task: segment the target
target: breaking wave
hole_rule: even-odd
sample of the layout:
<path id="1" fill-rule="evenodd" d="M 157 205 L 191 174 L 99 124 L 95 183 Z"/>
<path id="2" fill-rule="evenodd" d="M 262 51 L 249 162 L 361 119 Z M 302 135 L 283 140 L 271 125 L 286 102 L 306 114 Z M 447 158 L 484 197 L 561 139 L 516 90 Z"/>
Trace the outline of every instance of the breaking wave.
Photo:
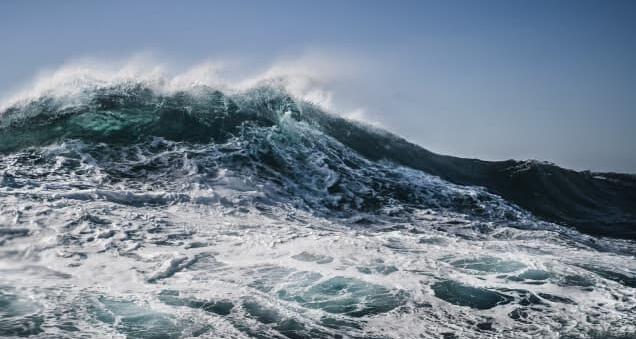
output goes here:
<path id="1" fill-rule="evenodd" d="M 240 89 L 200 84 L 168 90 L 152 81 L 130 80 L 74 83 L 71 90 L 52 89 L 8 103 L 0 117 L 0 335 L 49 337 L 120 336 L 135 338 L 178 338 L 182 337 L 379 338 L 434 337 L 454 338 L 505 337 L 628 337 L 636 333 L 636 284 L 634 208 L 636 179 L 629 175 L 576 172 L 537 162 L 489 162 L 436 155 L 382 130 L 329 114 L 319 106 L 305 101 L 279 82 L 268 82 Z"/>

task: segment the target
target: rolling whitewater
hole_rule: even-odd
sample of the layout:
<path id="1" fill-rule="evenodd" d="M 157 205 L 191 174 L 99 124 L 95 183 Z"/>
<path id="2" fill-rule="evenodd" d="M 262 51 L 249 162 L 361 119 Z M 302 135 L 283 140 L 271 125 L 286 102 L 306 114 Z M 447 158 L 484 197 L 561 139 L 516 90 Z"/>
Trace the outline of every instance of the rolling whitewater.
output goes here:
<path id="1" fill-rule="evenodd" d="M 274 81 L 235 90 L 197 84 L 177 89 L 130 78 L 125 81 L 75 81 L 70 88 L 39 91 L 2 105 L 0 117 L 0 336 L 50 338 L 122 337 L 137 338 L 589 338 L 634 338 L 636 329 L 636 177 L 629 174 L 577 172 L 539 161 L 485 161 L 437 155 L 383 130 L 337 116 L 294 95 Z"/>

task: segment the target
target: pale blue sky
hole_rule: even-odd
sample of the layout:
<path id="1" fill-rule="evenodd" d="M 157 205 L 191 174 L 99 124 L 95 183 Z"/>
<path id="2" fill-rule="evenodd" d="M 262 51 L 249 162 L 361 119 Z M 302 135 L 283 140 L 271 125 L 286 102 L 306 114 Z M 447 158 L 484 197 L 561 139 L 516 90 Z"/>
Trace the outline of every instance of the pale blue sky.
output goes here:
<path id="1" fill-rule="evenodd" d="M 278 1 L 20 1 L 5 0 L 0 3 L 0 96 L 23 86 L 42 69 L 53 69 L 67 61 L 82 57 L 121 58 L 143 51 L 149 51 L 174 63 L 188 65 L 210 58 L 239 59 L 249 68 L 271 64 L 282 57 L 312 53 L 360 58 L 366 66 L 356 78 L 336 84 L 335 101 L 346 107 L 363 107 L 368 117 L 389 129 L 435 152 L 489 159 L 532 158 L 553 161 L 570 168 L 636 172 L 636 1 Z"/>

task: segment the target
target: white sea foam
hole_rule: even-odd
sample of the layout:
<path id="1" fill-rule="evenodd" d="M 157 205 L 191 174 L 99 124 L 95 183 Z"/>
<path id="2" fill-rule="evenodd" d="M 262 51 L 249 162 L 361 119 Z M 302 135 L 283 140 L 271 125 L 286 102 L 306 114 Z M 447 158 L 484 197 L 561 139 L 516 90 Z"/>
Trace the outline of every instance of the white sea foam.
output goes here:
<path id="1" fill-rule="evenodd" d="M 116 164 L 88 156 L 78 157 L 72 152 L 89 152 L 82 144 L 68 143 L 48 147 L 38 165 L 16 161 L 27 154 L 15 154 L 3 160 L 1 171 L 14 179 L 0 186 L 0 218 L 5 224 L 0 235 L 0 296 L 10 301 L 15 309 L 28 309 L 36 317 L 42 317 L 49 335 L 69 335 L 62 325 L 68 322 L 88 335 L 138 335 L 140 327 L 146 334 L 167 333 L 175 337 L 187 337 L 195 330 L 212 337 L 246 337 L 251 335 L 342 336 L 358 337 L 381 336 L 400 338 L 455 336 L 470 338 L 492 337 L 559 338 L 564 334 L 585 337 L 595 333 L 634 334 L 636 291 L 631 280 L 636 272 L 633 256 L 620 253 L 621 241 L 608 242 L 606 252 L 590 247 L 587 237 L 555 225 L 538 222 L 521 211 L 518 218 L 529 218 L 523 223 L 480 220 L 473 215 L 440 208 L 418 208 L 405 217 L 357 215 L 357 219 L 325 217 L 284 200 L 276 204 L 276 190 L 249 183 L 227 167 L 213 178 L 209 188 L 193 179 L 205 174 L 190 169 L 191 165 L 203 170 L 202 162 L 216 153 L 175 144 L 151 159 L 165 165 L 169 159 L 180 159 L 170 167 L 147 173 L 145 178 L 161 189 L 127 180 L 125 186 L 106 175 L 97 181 L 90 180 L 97 169 L 108 174 Z M 457 186 L 414 170 L 396 167 L 392 175 L 400 175 L 414 186 L 427 187 L 440 204 L 454 196 L 478 198 L 486 194 L 479 188 Z M 307 165 L 307 177 L 320 178 L 314 185 L 333 186 L 333 174 L 322 167 L 317 149 Z M 495 196 L 483 201 L 485 208 L 518 210 Z M 20 314 L 18 324 L 42 330 L 33 319 Z M 17 174 L 25 171 L 38 174 L 45 182 L 37 183 Z M 167 180 L 153 178 L 171 171 L 182 174 L 181 179 Z M 120 165 L 137 159 L 124 148 Z M 87 161 L 69 165 L 69 161 L 77 158 Z M 149 157 L 142 157 L 138 164 L 148 164 Z M 623 247 L 633 249 L 633 243 L 622 242 Z M 315 191 L 305 199 L 320 198 Z M 604 240 L 594 239 L 595 247 Z M 310 164 L 317 166 L 315 175 Z"/>
<path id="2" fill-rule="evenodd" d="M 333 83 L 350 76 L 352 72 L 360 72 L 359 61 L 355 62 L 349 57 L 312 54 L 283 58 L 262 69 L 258 69 L 251 74 L 237 73 L 231 63 L 221 60 L 210 60 L 199 63 L 180 71 L 168 62 L 161 62 L 149 54 L 141 53 L 126 59 L 116 61 L 87 58 L 70 61 L 55 69 L 40 72 L 31 83 L 0 101 L 0 114 L 10 107 L 22 105 L 37 99 L 47 97 L 65 101 L 70 106 L 79 104 L 83 98 L 82 94 L 94 89 L 120 85 L 144 85 L 159 94 L 168 95 L 181 91 L 195 92 L 202 86 L 218 89 L 228 94 L 245 92 L 253 88 L 266 85 L 281 88 L 299 100 L 317 105 L 349 119 L 361 121 L 375 125 L 380 123 L 367 119 L 361 106 L 350 111 L 340 109 L 334 102 Z"/>

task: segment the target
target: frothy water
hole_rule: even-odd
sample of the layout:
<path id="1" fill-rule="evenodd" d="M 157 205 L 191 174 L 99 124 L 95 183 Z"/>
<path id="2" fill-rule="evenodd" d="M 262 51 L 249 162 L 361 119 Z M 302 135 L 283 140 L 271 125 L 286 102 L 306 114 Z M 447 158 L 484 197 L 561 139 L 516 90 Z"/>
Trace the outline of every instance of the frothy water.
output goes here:
<path id="1" fill-rule="evenodd" d="M 636 334 L 636 244 L 629 240 L 595 238 L 562 226 L 542 221 L 518 206 L 480 187 L 456 185 L 430 174 L 383 160 L 369 160 L 320 129 L 313 120 L 301 118 L 316 107 L 301 104 L 271 88 L 229 96 L 208 89 L 198 97 L 183 93 L 163 98 L 135 85 L 123 91 L 118 87 L 92 91 L 78 103 L 44 98 L 5 111 L 0 136 L 5 154 L 0 162 L 0 336 L 57 338 L 96 337 L 161 338 L 209 337 L 238 338 L 589 338 L 629 337 Z"/>

